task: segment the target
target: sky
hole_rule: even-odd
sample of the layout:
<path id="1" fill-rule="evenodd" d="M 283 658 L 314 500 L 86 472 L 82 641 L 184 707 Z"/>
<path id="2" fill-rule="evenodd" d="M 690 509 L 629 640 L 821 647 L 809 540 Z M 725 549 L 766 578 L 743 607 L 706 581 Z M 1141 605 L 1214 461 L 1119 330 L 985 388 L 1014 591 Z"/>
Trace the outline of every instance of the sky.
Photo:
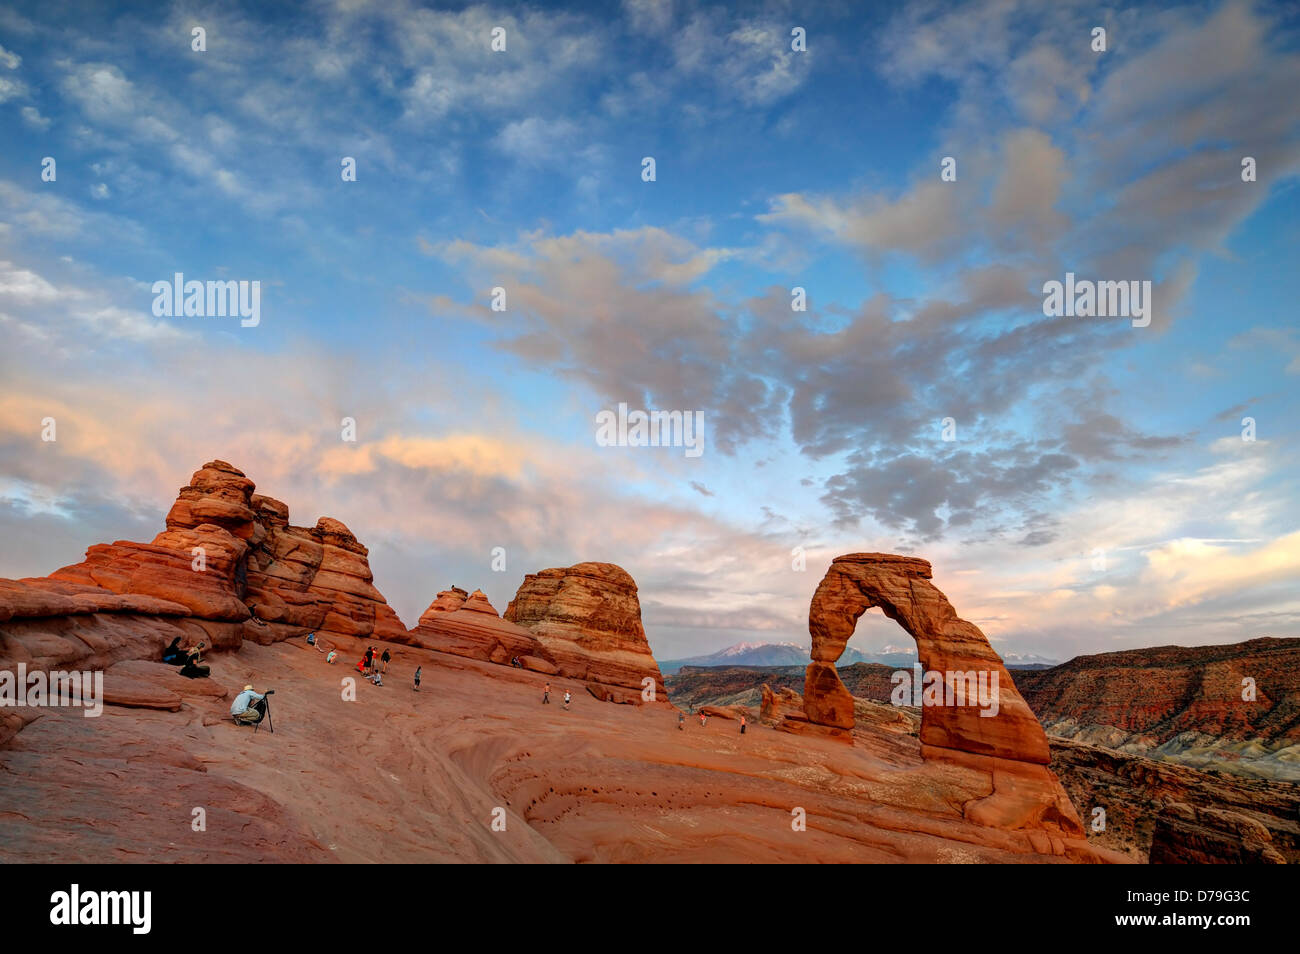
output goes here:
<path id="1" fill-rule="evenodd" d="M 659 659 L 705 654 L 739 641 L 808 643 L 807 605 L 831 558 L 875 550 L 924 556 L 959 614 L 981 627 L 1001 653 L 1065 660 L 1082 653 L 1300 635 L 1299 401 L 1300 11 L 1294 3 L 1094 4 L 1058 2 L 711 4 L 666 0 L 584 5 L 425 5 L 391 2 L 103 4 L 44 1 L 0 7 L 0 577 L 38 576 L 77 561 L 94 542 L 153 539 L 178 489 L 209 459 L 232 462 L 308 527 L 324 514 L 342 520 L 369 549 L 376 584 L 408 625 L 446 587 L 481 588 L 502 611 L 527 572 L 591 560 L 619 563 L 637 579 L 647 635 Z M 1044 284 L 1078 279 L 1150 283 L 1150 321 L 1045 314 Z M 618 407 L 700 414 L 704 451 L 599 443 L 596 415 Z M 155 281 L 259 281 L 260 319 L 155 314 Z M 852 645 L 867 651 L 909 640 L 875 610 L 861 620 Z"/>

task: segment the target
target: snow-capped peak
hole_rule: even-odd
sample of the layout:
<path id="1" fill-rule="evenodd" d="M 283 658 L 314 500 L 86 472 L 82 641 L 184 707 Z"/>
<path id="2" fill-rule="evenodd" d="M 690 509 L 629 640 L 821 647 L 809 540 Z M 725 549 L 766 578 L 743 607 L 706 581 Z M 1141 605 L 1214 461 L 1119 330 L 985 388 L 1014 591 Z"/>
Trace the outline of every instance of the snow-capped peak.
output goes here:
<path id="1" fill-rule="evenodd" d="M 740 655 L 758 649 L 769 646 L 775 646 L 788 647 L 798 649 L 805 648 L 791 642 L 769 643 L 741 642 L 719 651 L 716 655 L 721 656 L 731 656 Z"/>

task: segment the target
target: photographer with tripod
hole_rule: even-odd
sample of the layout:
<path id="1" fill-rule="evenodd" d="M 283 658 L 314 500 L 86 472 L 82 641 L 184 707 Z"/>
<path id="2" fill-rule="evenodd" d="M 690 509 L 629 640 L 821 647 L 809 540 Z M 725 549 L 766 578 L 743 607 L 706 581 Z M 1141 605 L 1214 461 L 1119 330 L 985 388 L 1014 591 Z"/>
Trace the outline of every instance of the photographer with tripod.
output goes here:
<path id="1" fill-rule="evenodd" d="M 246 685 L 241 693 L 233 700 L 230 711 L 234 722 L 238 725 L 259 725 L 269 712 L 269 695 L 273 694 L 275 690 L 268 690 L 262 694 L 255 692 L 252 685 Z M 269 726 L 272 732 L 274 726 Z"/>

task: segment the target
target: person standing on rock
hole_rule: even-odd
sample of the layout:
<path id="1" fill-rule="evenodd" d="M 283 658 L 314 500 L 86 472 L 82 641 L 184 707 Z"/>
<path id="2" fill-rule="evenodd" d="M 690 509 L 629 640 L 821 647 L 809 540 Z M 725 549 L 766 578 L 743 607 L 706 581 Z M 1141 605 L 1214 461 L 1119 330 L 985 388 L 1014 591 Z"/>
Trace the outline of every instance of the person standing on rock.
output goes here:
<path id="1" fill-rule="evenodd" d="M 742 714 L 739 719 L 740 731 L 741 734 L 745 734 L 746 730 L 746 717 Z"/>
<path id="2" fill-rule="evenodd" d="M 707 723 L 707 715 L 701 710 L 699 714 L 701 728 L 705 727 Z"/>
<path id="3" fill-rule="evenodd" d="M 548 681 L 544 687 L 544 692 L 542 702 L 544 704 L 549 704 L 549 700 L 550 686 Z"/>
<path id="4" fill-rule="evenodd" d="M 367 650 L 363 658 L 364 664 L 364 671 L 366 675 L 369 675 L 374 662 L 374 647 L 372 646 L 367 648 Z"/>
<path id="5" fill-rule="evenodd" d="M 678 725 L 679 731 L 684 731 L 685 713 L 679 710 L 678 717 Z"/>
<path id="6" fill-rule="evenodd" d="M 382 654 L 381 660 L 382 664 L 382 672 L 386 673 L 391 659 L 391 655 L 388 649 L 386 647 Z"/>
<path id="7" fill-rule="evenodd" d="M 570 692 L 566 689 L 564 696 L 563 706 L 566 711 L 570 708 L 571 697 Z"/>
<path id="8" fill-rule="evenodd" d="M 420 687 L 422 666 L 417 666 L 417 669 L 414 674 L 414 685 L 413 687 L 415 691 L 419 691 Z"/>

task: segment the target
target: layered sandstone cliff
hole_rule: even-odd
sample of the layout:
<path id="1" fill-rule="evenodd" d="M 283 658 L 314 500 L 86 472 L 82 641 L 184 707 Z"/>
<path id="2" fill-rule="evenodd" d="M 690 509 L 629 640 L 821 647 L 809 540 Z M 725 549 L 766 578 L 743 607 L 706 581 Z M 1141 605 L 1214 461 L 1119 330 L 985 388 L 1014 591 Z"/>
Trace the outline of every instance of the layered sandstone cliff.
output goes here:
<path id="1" fill-rule="evenodd" d="M 1138 860 L 1176 864 L 1300 863 L 1300 787 L 1290 783 L 1232 777 L 1064 739 L 1051 739 L 1052 766 L 1088 824 L 1089 841 L 1106 848 L 1128 852 Z"/>
<path id="2" fill-rule="evenodd" d="M 556 668 L 546 648 L 528 631 L 500 617 L 483 592 L 477 589 L 472 595 L 456 586 L 440 592 L 409 633 L 409 642 L 420 647 L 505 665 L 516 659 L 523 668 L 546 673 L 556 673 Z"/>
<path id="3" fill-rule="evenodd" d="M 658 698 L 666 698 L 663 679 L 646 639 L 635 582 L 625 570 L 611 563 L 585 562 L 566 568 L 553 568 L 527 575 L 505 613 L 503 618 L 528 630 L 543 644 L 562 675 L 587 681 L 591 691 L 598 697 L 623 702 L 640 702 L 649 679 Z"/>
<path id="4" fill-rule="evenodd" d="M 1127 753 L 1164 758 L 1195 766 L 1222 768 L 1236 773 L 1300 781 L 1300 639 L 1260 638 L 1236 644 L 1190 647 L 1167 646 L 1083 656 L 1043 671 L 1016 672 L 1017 685 L 1050 734 L 1105 746 Z"/>
<path id="5" fill-rule="evenodd" d="M 323 516 L 313 529 L 291 526 L 285 503 L 254 493 L 255 483 L 225 461 L 211 461 L 195 473 L 166 516 L 166 528 L 149 543 L 124 541 L 90 546 L 83 562 L 54 571 L 49 577 L 0 582 L 0 669 L 22 662 L 39 668 L 81 666 L 96 668 L 126 659 L 153 658 L 177 635 L 219 649 L 237 648 L 245 639 L 264 644 L 314 631 L 325 637 L 357 637 L 406 642 L 406 630 L 373 584 L 367 550 L 341 522 Z"/>

